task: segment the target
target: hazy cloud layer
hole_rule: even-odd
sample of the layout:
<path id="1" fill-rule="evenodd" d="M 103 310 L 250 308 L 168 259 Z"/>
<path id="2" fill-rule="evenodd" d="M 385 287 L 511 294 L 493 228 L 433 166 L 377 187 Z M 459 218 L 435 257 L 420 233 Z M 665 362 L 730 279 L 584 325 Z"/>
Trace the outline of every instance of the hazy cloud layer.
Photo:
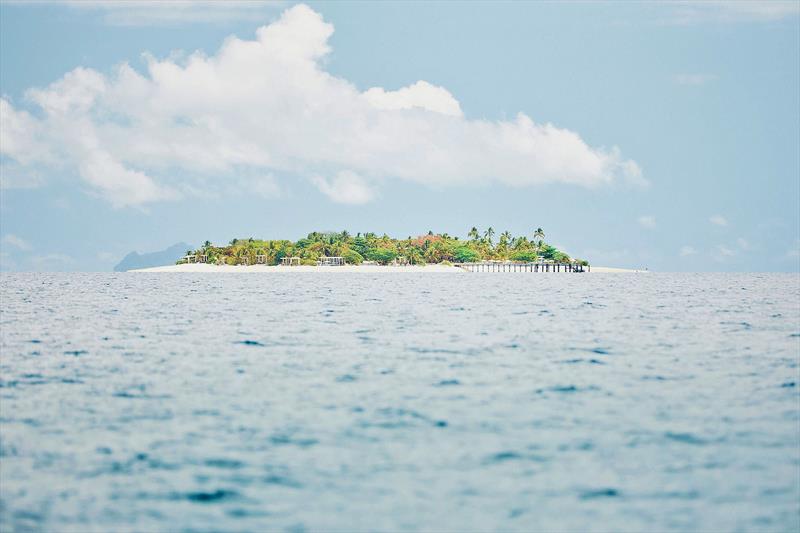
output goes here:
<path id="1" fill-rule="evenodd" d="M 717 226 L 724 227 L 728 225 L 728 222 L 726 218 L 721 215 L 717 214 L 710 217 L 709 220 L 710 223 Z"/>
<path id="2" fill-rule="evenodd" d="M 256 19 L 273 9 L 286 3 L 278 0 L 120 0 L 60 0 L 48 3 L 57 4 L 87 11 L 95 11 L 101 13 L 104 21 L 109 24 L 120 26 L 160 25 L 176 26 L 194 23 L 217 23 Z"/>
<path id="3" fill-rule="evenodd" d="M 707 0 L 701 1 L 691 0 L 657 3 L 668 11 L 664 19 L 667 23 L 685 25 L 703 23 L 771 22 L 789 18 L 796 18 L 800 12 L 800 3 L 796 0 Z"/>
<path id="4" fill-rule="evenodd" d="M 651 215 L 642 215 L 637 220 L 639 225 L 644 228 L 648 229 L 652 229 L 656 227 L 656 218 Z"/>
<path id="5" fill-rule="evenodd" d="M 5 234 L 0 242 L 4 245 L 10 246 L 23 251 L 28 251 L 32 249 L 32 246 L 28 242 L 21 238 L 13 234 Z"/>
<path id="6" fill-rule="evenodd" d="M 315 184 L 331 201 L 354 204 L 366 203 L 375 197 L 383 179 L 400 179 L 438 187 L 499 183 L 517 187 L 556 182 L 592 187 L 620 180 L 643 182 L 638 164 L 622 157 L 618 148 L 590 148 L 577 133 L 547 123 L 539 124 L 521 112 L 513 120 L 476 120 L 465 117 L 456 98 L 446 89 L 421 80 L 400 89 L 372 88 L 362 92 L 346 80 L 332 75 L 323 68 L 333 28 L 308 6 L 300 5 L 286 10 L 278 20 L 257 30 L 255 40 L 228 38 L 214 56 L 195 53 L 183 61 L 149 57 L 145 74 L 123 63 L 109 76 L 88 68 L 77 68 L 47 87 L 30 89 L 25 96 L 29 112 L 5 99 L 0 100 L 2 152 L 7 158 L 4 169 L 18 174 L 44 168 L 76 172 L 91 189 L 118 207 L 231 189 L 278 191 L 273 176 L 292 177 Z"/>

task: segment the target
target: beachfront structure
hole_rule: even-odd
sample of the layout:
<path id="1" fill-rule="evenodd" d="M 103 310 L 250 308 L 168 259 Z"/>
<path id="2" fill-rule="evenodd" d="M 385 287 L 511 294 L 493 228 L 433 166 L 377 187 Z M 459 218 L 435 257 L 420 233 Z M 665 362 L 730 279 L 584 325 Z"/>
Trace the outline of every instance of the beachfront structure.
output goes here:
<path id="1" fill-rule="evenodd" d="M 294 256 L 292 257 L 285 257 L 281 258 L 281 265 L 284 266 L 300 266 L 301 262 L 301 258 L 299 257 Z"/>
<path id="2" fill-rule="evenodd" d="M 190 254 L 183 257 L 181 261 L 185 263 L 207 263 L 207 255 L 203 254 Z"/>
<path id="3" fill-rule="evenodd" d="M 343 257 L 337 256 L 330 257 L 328 256 L 321 256 L 317 261 L 317 266 L 341 266 L 345 265 L 345 261 Z"/>
<path id="4" fill-rule="evenodd" d="M 457 264 L 458 267 L 471 272 L 567 272 L 582 273 L 586 271 L 583 264 L 576 262 L 557 262 L 547 261 L 539 262 L 483 261 L 481 262 L 465 263 Z"/>
<path id="5" fill-rule="evenodd" d="M 267 262 L 268 256 L 266 255 L 260 254 L 262 255 L 256 255 L 256 264 L 267 264 Z"/>

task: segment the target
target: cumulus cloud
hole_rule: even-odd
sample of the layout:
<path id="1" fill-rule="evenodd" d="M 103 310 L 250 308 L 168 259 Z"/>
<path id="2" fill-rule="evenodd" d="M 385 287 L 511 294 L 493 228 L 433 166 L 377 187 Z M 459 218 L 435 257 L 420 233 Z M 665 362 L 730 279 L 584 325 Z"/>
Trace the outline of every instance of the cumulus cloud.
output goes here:
<path id="1" fill-rule="evenodd" d="M 418 108 L 455 116 L 462 116 L 462 111 L 458 102 L 451 93 L 442 87 L 436 87 L 425 81 L 419 81 L 412 85 L 395 91 L 386 91 L 380 87 L 371 88 L 364 93 L 364 97 L 376 108 L 381 109 L 393 110 Z"/>
<path id="2" fill-rule="evenodd" d="M 680 257 L 687 257 L 693 255 L 697 253 L 696 249 L 694 247 L 687 245 L 685 245 L 680 248 L 679 253 Z"/>
<path id="3" fill-rule="evenodd" d="M 709 220 L 710 223 L 717 226 L 724 227 L 728 225 L 728 222 L 726 218 L 721 215 L 717 214 L 710 217 Z"/>
<path id="4" fill-rule="evenodd" d="M 13 234 L 5 234 L 2 239 L 2 243 L 13 247 L 23 251 L 28 251 L 32 249 L 32 246 L 25 240 Z"/>
<path id="5" fill-rule="evenodd" d="M 259 176 L 311 180 L 323 194 L 338 202 L 363 203 L 375 197 L 377 184 L 386 179 L 400 179 L 438 187 L 499 183 L 519 187 L 558 182 L 594 188 L 618 181 L 644 182 L 637 162 L 623 158 L 618 148 L 591 148 L 577 133 L 548 123 L 538 123 L 522 112 L 510 120 L 478 120 L 465 117 L 457 100 L 448 90 L 422 80 L 395 90 L 374 87 L 362 92 L 349 81 L 326 72 L 324 65 L 334 27 L 309 7 L 300 4 L 285 11 L 278 20 L 257 30 L 255 39 L 228 38 L 214 56 L 196 52 L 184 60 L 147 58 L 147 70 L 142 73 L 123 63 L 111 75 L 79 67 L 48 86 L 26 91 L 27 111 L 2 98 L 1 152 L 14 165 L 30 170 L 55 167 L 76 172 L 89 187 L 116 206 L 136 205 L 209 191 L 258 186 Z"/>
<path id="6" fill-rule="evenodd" d="M 367 203 L 373 199 L 375 195 L 374 191 L 368 183 L 360 176 L 350 171 L 343 171 L 336 174 L 332 179 L 328 180 L 321 176 L 316 176 L 312 177 L 312 181 L 322 193 L 329 197 L 334 202 L 354 205 Z"/>
<path id="7" fill-rule="evenodd" d="M 656 227 L 656 217 L 649 215 L 644 216 L 640 216 L 637 221 L 641 227 L 648 229 L 652 229 Z"/>

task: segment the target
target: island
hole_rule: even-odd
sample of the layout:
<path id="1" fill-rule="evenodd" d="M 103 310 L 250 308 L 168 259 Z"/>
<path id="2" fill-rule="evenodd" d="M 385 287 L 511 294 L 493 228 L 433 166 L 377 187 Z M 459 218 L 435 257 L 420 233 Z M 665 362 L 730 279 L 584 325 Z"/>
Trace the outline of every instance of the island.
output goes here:
<path id="1" fill-rule="evenodd" d="M 347 231 L 335 232 L 313 232 L 296 241 L 281 239 L 268 240 L 252 238 L 234 239 L 224 246 L 217 246 L 208 241 L 196 250 L 189 250 L 175 265 L 194 266 L 191 271 L 217 270 L 209 267 L 255 266 L 268 267 L 296 267 L 292 270 L 305 270 L 309 267 L 359 267 L 359 271 L 397 269 L 420 271 L 421 266 L 426 271 L 513 271 L 517 270 L 583 272 L 589 268 L 588 261 L 571 257 L 566 253 L 547 243 L 542 228 L 537 228 L 528 236 L 515 236 L 506 231 L 497 236 L 493 227 L 481 232 L 474 226 L 464 239 L 444 233 L 429 232 L 423 235 L 401 239 L 369 232 L 352 234 Z"/>

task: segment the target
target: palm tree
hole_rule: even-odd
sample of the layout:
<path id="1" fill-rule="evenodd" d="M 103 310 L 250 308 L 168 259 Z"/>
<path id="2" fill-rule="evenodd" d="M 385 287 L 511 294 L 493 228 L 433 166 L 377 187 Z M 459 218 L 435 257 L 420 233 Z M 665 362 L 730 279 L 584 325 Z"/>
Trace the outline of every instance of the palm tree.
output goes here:
<path id="1" fill-rule="evenodd" d="M 476 227 L 472 227 L 472 228 L 468 233 L 468 237 L 470 237 L 473 241 L 477 241 L 478 240 L 480 236 L 477 228 Z"/>
<path id="2" fill-rule="evenodd" d="M 512 234 L 508 231 L 504 231 L 500 236 L 500 243 L 504 245 L 507 245 L 512 239 Z"/>
<path id="3" fill-rule="evenodd" d="M 490 227 L 485 231 L 484 236 L 491 248 L 492 245 L 492 239 L 495 233 L 494 228 Z"/>
<path id="4" fill-rule="evenodd" d="M 538 227 L 535 231 L 533 235 L 534 239 L 538 239 L 540 243 L 542 242 L 545 237 L 545 234 L 541 227 Z"/>

